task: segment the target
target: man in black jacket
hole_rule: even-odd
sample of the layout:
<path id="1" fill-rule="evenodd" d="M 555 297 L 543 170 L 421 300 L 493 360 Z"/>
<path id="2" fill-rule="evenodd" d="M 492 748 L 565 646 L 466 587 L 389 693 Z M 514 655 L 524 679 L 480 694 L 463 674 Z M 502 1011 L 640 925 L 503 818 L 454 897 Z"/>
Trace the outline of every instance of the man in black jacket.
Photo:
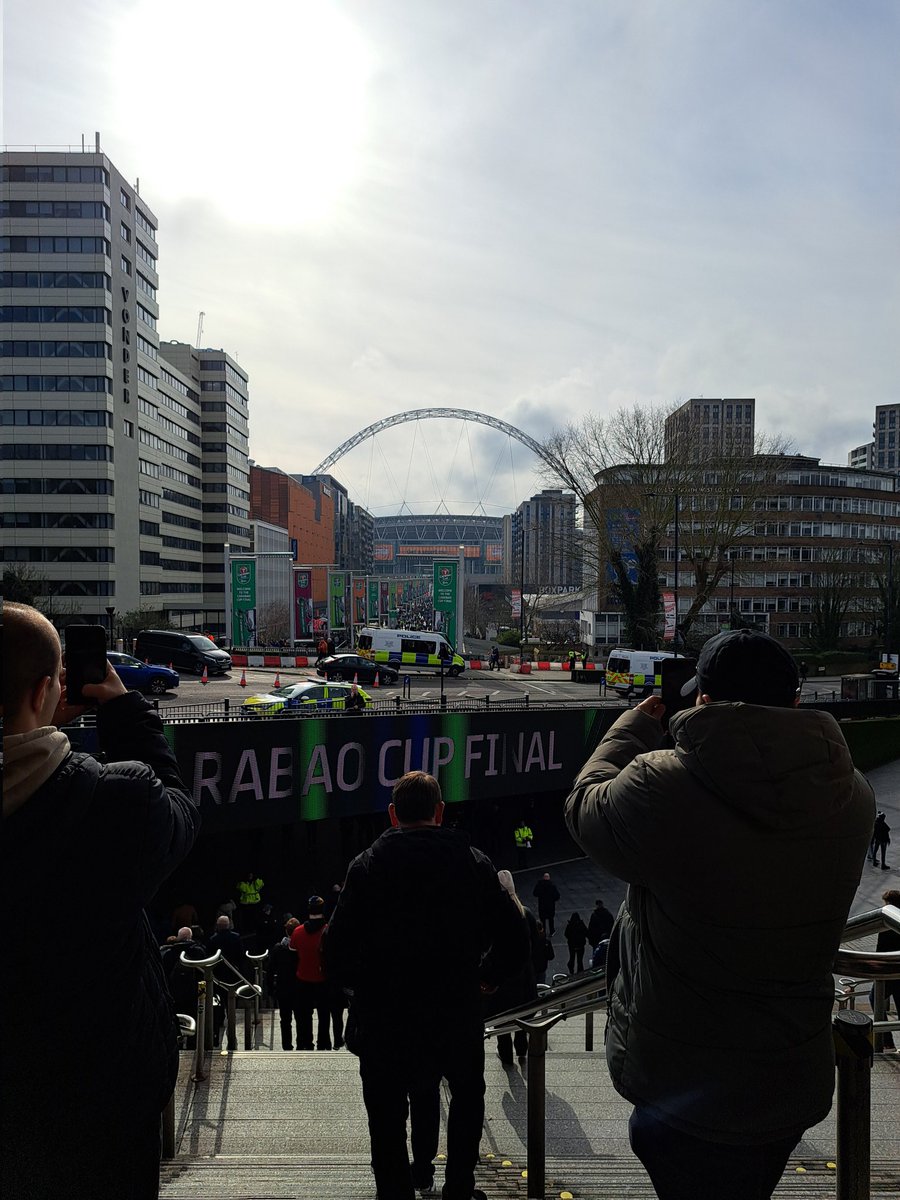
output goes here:
<path id="1" fill-rule="evenodd" d="M 475 1195 L 474 1178 L 484 1114 L 484 1052 L 481 997 L 518 969 L 522 920 L 488 859 L 456 831 L 440 828 L 444 807 L 438 781 L 422 772 L 410 772 L 395 784 L 390 812 L 392 827 L 351 863 L 337 907 L 324 939 L 328 974 L 355 990 L 352 1008 L 359 1025 L 360 1072 L 369 1122 L 373 1168 L 379 1200 L 414 1200 L 414 1189 L 430 1186 L 438 1136 L 438 1084 L 445 1077 L 451 1092 L 443 1200 L 468 1200 Z M 405 1125 L 411 1096 L 417 1115 L 413 1123 L 413 1168 L 408 1162 Z"/>
<path id="2" fill-rule="evenodd" d="M 556 886 L 552 881 L 549 872 L 545 872 L 535 885 L 533 893 L 538 902 L 538 919 L 543 922 L 548 936 L 552 936 L 555 931 L 555 913 L 556 905 L 560 899 L 560 894 Z"/>
<path id="3" fill-rule="evenodd" d="M 110 764 L 71 751 L 67 737 L 56 728 L 84 710 L 67 705 L 59 638 L 48 621 L 28 605 L 4 604 L 4 901 L 1 937 L 9 967 L 2 991 L 2 1026 L 9 1034 L 4 1044 L 3 1194 L 16 1200 L 62 1196 L 98 1200 L 144 1200 L 158 1195 L 159 1115 L 173 1089 L 178 1064 L 174 1012 L 158 949 L 142 909 L 192 846 L 200 820 L 155 713 L 140 695 L 128 692 L 110 666 L 103 683 L 85 686 L 83 694 L 96 704 L 98 741 Z M 104 908 L 103 957 L 87 956 L 78 937 L 59 937 L 47 953 L 46 930 L 86 892 Z"/>

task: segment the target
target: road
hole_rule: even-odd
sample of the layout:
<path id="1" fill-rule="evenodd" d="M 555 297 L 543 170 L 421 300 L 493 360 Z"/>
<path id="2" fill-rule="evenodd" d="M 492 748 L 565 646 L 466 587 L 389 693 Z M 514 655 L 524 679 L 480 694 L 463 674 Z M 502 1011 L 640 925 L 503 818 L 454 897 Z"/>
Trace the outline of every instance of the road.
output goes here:
<path id="1" fill-rule="evenodd" d="M 468 698 L 482 700 L 487 696 L 499 700 L 509 700 L 527 695 L 536 700 L 591 700 L 614 704 L 621 704 L 613 694 L 603 698 L 599 683 L 572 683 L 563 672 L 536 672 L 529 675 L 520 675 L 504 669 L 499 671 L 471 671 L 456 679 L 444 676 L 444 691 L 449 700 Z M 241 669 L 233 669 L 226 677 L 212 677 L 205 686 L 194 676 L 182 674 L 180 688 L 160 699 L 160 707 L 217 702 L 228 699 L 237 705 L 244 697 L 270 691 L 278 673 L 282 685 L 308 678 L 320 681 L 313 668 L 281 670 L 260 667 L 246 669 L 246 687 L 240 687 Z M 440 696 L 439 676 L 418 672 L 410 672 L 411 697 L 423 700 L 433 700 Z M 832 677 L 806 681 L 804 695 L 815 692 L 824 699 L 831 699 L 833 693 L 840 697 L 840 679 Z M 364 689 L 378 699 L 391 699 L 402 694 L 402 675 L 398 684 L 378 686 L 364 685 Z"/>
<path id="2" fill-rule="evenodd" d="M 529 676 L 514 674 L 507 670 L 493 671 L 482 670 L 469 672 L 456 679 L 444 676 L 444 692 L 449 700 L 469 698 L 483 700 L 485 696 L 507 700 L 528 695 L 535 699 L 599 700 L 600 694 L 599 683 L 574 684 L 560 673 L 536 673 Z M 244 697 L 270 691 L 278 674 L 282 685 L 308 678 L 321 682 L 313 668 L 281 670 L 260 667 L 246 669 L 246 687 L 240 687 L 241 669 L 233 669 L 226 677 L 212 677 L 205 686 L 194 676 L 182 674 L 180 688 L 160 699 L 160 707 L 207 703 L 226 699 L 239 704 Z M 432 700 L 440 696 L 441 687 L 439 676 L 412 671 L 409 676 L 412 698 Z M 391 699 L 402 694 L 402 674 L 397 685 L 361 685 L 376 699 Z"/>

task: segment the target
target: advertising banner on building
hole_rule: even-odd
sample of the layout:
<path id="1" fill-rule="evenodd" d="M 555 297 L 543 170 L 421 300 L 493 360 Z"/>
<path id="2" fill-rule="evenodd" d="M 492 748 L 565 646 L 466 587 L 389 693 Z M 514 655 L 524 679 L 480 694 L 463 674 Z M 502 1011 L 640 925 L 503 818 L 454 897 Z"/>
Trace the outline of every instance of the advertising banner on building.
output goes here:
<path id="1" fill-rule="evenodd" d="M 231 638 L 234 646 L 255 646 L 256 618 L 256 563 L 254 559 L 238 558 L 231 558 L 231 601 L 232 623 Z"/>
<path id="2" fill-rule="evenodd" d="M 520 621 L 522 614 L 522 593 L 520 588 L 511 588 L 511 616 L 516 621 Z"/>
<path id="3" fill-rule="evenodd" d="M 435 616 L 435 630 L 444 634 L 452 646 L 456 647 L 457 637 L 457 585 L 459 560 L 436 560 L 433 565 L 433 592 Z"/>
<path id="4" fill-rule="evenodd" d="M 379 582 L 375 580 L 369 580 L 367 588 L 367 622 L 376 626 L 379 622 Z"/>
<path id="5" fill-rule="evenodd" d="M 353 623 L 357 626 L 365 626 L 367 617 L 366 612 L 366 581 L 365 577 L 353 577 L 352 584 L 353 610 Z"/>
<path id="6" fill-rule="evenodd" d="M 347 629 L 347 596 L 349 577 L 347 572 L 329 570 L 328 577 L 329 585 L 328 589 L 329 601 L 329 619 L 330 629 L 332 632 Z"/>
<path id="7" fill-rule="evenodd" d="M 381 581 L 379 587 L 379 609 L 378 620 L 379 624 L 386 623 L 389 606 L 389 594 L 387 581 Z"/>
<path id="8" fill-rule="evenodd" d="M 676 626 L 676 613 L 674 592 L 670 591 L 663 591 L 662 596 L 665 624 L 663 637 L 665 641 L 673 641 L 675 636 Z"/>
<path id="9" fill-rule="evenodd" d="M 313 631 L 313 616 L 312 573 L 309 568 L 302 567 L 294 569 L 294 592 L 295 634 L 296 638 L 306 638 L 311 636 Z"/>

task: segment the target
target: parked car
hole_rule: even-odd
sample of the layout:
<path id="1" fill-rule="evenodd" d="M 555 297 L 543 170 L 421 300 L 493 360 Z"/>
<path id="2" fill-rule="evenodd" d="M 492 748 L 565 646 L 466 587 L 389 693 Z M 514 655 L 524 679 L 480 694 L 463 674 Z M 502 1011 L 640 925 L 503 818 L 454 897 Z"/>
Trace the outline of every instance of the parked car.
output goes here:
<path id="1" fill-rule="evenodd" d="M 161 664 L 172 663 L 173 667 L 202 674 L 205 667 L 209 675 L 226 673 L 232 666 L 232 660 L 229 654 L 219 648 L 205 635 L 194 633 L 187 634 L 171 630 L 142 630 L 137 634 L 135 650 L 137 658 Z"/>
<path id="2" fill-rule="evenodd" d="M 385 664 L 377 663 L 361 655 L 347 653 L 324 657 L 316 666 L 317 673 L 330 680 L 351 680 L 355 678 L 361 683 L 374 683 L 376 676 L 380 684 L 392 684 L 398 681 L 398 671 L 392 667 Z"/>
<path id="3" fill-rule="evenodd" d="M 180 678 L 176 671 L 157 665 L 149 665 L 128 654 L 110 650 L 107 654 L 108 660 L 127 688 L 136 690 L 149 692 L 154 695 L 161 695 L 170 690 L 179 688 Z"/>
<path id="4" fill-rule="evenodd" d="M 329 710 L 342 710 L 348 708 L 348 701 L 353 691 L 352 684 L 336 683 L 325 683 L 315 679 L 305 679 L 277 688 L 268 693 L 248 697 L 243 701 L 242 710 L 251 715 L 273 715 L 306 707 Z M 370 707 L 372 702 L 370 695 L 357 687 L 357 694 L 362 700 L 362 707 Z"/>

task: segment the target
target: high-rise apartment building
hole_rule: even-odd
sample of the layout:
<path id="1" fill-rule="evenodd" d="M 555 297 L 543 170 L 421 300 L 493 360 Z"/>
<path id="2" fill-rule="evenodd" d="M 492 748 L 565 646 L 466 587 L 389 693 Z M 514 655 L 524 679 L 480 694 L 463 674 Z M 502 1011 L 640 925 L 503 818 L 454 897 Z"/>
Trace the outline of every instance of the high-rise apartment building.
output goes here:
<path id="1" fill-rule="evenodd" d="M 226 354 L 158 342 L 157 218 L 143 197 L 101 151 L 9 153 L 0 154 L 0 254 L 0 340 L 3 440 L 0 447 L 4 570 L 28 568 L 51 615 L 112 624 L 114 614 L 142 608 L 156 610 L 184 628 L 224 629 L 223 543 L 230 539 L 237 550 L 249 548 L 247 461 L 247 377 Z M 231 412 L 208 409 L 207 404 L 232 401 Z"/>
<path id="2" fill-rule="evenodd" d="M 512 516 L 510 531 L 510 550 L 512 559 L 511 578 L 517 585 L 520 579 L 527 593 L 562 587 L 579 587 L 581 582 L 581 568 L 579 544 L 576 538 L 576 503 L 574 494 L 558 489 L 546 489 L 520 505 Z"/>
<path id="3" fill-rule="evenodd" d="M 749 456 L 753 453 L 755 441 L 755 400 L 751 398 L 737 399 L 711 399 L 702 398 L 688 400 L 666 418 L 664 434 L 666 460 L 680 454 L 691 461 L 701 459 L 712 453 L 735 453 Z"/>
<path id="4" fill-rule="evenodd" d="M 874 469 L 893 471 L 900 471 L 900 403 L 876 405 L 873 426 L 872 460 L 871 465 Z"/>

